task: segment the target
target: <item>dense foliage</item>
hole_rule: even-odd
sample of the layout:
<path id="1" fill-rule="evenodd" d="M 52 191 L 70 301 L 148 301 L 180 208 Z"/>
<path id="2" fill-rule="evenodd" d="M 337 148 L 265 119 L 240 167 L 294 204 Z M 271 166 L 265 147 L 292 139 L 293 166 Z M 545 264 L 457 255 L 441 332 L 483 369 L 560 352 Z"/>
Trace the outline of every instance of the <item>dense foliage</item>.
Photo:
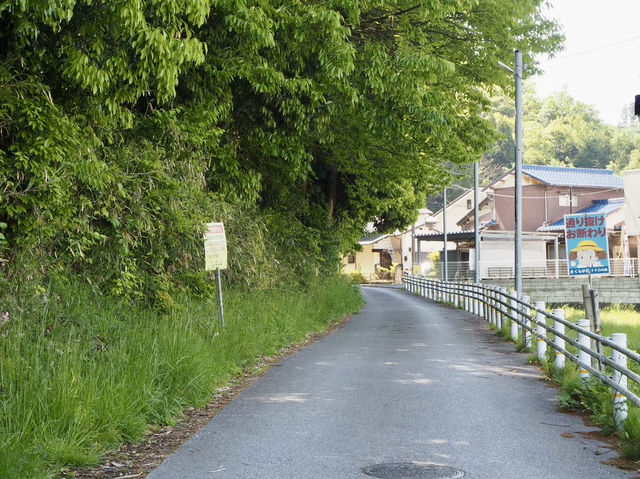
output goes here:
<path id="1" fill-rule="evenodd" d="M 339 319 L 358 310 L 362 302 L 359 290 L 336 277 L 312 279 L 304 289 L 247 291 L 239 287 L 226 289 L 225 328 L 218 327 L 216 300 L 181 297 L 164 320 L 159 321 L 157 311 L 148 307 L 136 307 L 125 301 L 99 294 L 89 285 L 76 280 L 53 282 L 37 296 L 31 296 L 7 307 L 16 313 L 7 319 L 0 314 L 0 475 L 2 479 L 43 479 L 75 476 L 68 467 L 95 466 L 106 451 L 117 449 L 124 442 L 136 442 L 160 425 L 174 424 L 186 408 L 203 406 L 235 376 L 255 372 L 254 365 L 264 369 L 263 358 L 278 355 L 282 348 L 307 340 L 309 333 L 322 331 Z"/>
<path id="2" fill-rule="evenodd" d="M 455 166 L 476 160 L 491 143 L 493 127 L 481 114 L 489 107 L 488 94 L 496 86 L 508 87 L 512 80 L 496 63 L 512 57 L 514 48 L 523 48 L 527 65 L 538 51 L 555 52 L 562 41 L 555 24 L 541 16 L 541 0 L 333 0 L 325 2 L 288 1 L 170 0 L 75 1 L 37 2 L 7 0 L 0 4 L 0 257 L 5 264 L 4 275 L 70 270 L 116 294 L 168 303 L 176 286 L 197 291 L 207 287 L 202 280 L 201 235 L 205 221 L 224 220 L 230 237 L 231 279 L 261 285 L 323 271 L 335 271 L 339 253 L 351 247 L 367 221 L 376 220 L 380 229 L 400 228 L 412 220 L 428 193 L 449 182 Z"/>
<path id="3" fill-rule="evenodd" d="M 617 172 L 640 167 L 640 128 L 637 119 L 628 111 L 623 112 L 619 126 L 614 127 L 605 123 L 599 118 L 598 113 L 592 106 L 577 101 L 564 92 L 540 99 L 532 88 L 526 88 L 525 93 L 525 102 L 523 110 L 524 148 L 524 163 L 534 164 L 588 168 L 610 168 Z M 515 146 L 513 131 L 515 113 L 512 99 L 500 94 L 493 99 L 494 106 L 490 119 L 495 125 L 500 134 L 498 143 L 486 154 L 482 163 L 485 173 L 484 177 L 490 181 L 512 168 L 515 154 Z"/>

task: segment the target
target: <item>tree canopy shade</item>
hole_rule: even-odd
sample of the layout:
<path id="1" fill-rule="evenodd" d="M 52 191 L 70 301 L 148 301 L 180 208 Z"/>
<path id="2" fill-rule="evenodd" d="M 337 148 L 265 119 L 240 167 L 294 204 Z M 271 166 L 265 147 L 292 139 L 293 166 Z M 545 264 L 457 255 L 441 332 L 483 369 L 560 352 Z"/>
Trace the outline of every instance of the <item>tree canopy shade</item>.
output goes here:
<path id="1" fill-rule="evenodd" d="M 37 251 L 109 285 L 113 291 L 140 294 L 163 285 L 198 269 L 202 223 L 216 219 L 228 222 L 230 235 L 254 239 L 257 246 L 268 234 L 276 252 L 238 255 L 238 268 L 261 275 L 259 265 L 303 263 L 305 268 L 334 268 L 339 252 L 351 248 L 367 220 L 375 220 L 382 230 L 406 226 L 425 202 L 426 194 L 448 183 L 456 166 L 477 160 L 495 139 L 493 126 L 481 115 L 489 106 L 488 94 L 497 86 L 508 89 L 513 80 L 497 67 L 498 60 L 508 61 L 516 48 L 523 49 L 528 66 L 536 53 L 557 51 L 563 42 L 556 25 L 541 15 L 543 0 L 333 0 L 322 2 L 267 0 L 121 0 L 60 0 L 53 2 L 8 0 L 0 4 L 0 224 L 7 223 L 0 256 L 18 258 L 20 251 Z M 238 218 L 250 214 L 261 227 L 252 228 Z"/>
<path id="2" fill-rule="evenodd" d="M 632 112 L 623 112 L 621 126 L 613 127 L 602 122 L 593 107 L 576 101 L 564 91 L 542 99 L 537 97 L 532 87 L 526 87 L 525 92 L 524 119 L 524 155 L 526 164 L 537 164 L 589 168 L 610 168 L 617 172 L 625 169 L 636 168 L 640 165 L 640 130 Z M 500 176 L 507 170 L 513 167 L 514 150 L 513 123 L 515 114 L 512 99 L 504 95 L 498 95 L 493 98 L 493 110 L 488 119 L 494 123 L 499 134 L 499 141 L 486 154 L 481 164 L 487 184 Z"/>

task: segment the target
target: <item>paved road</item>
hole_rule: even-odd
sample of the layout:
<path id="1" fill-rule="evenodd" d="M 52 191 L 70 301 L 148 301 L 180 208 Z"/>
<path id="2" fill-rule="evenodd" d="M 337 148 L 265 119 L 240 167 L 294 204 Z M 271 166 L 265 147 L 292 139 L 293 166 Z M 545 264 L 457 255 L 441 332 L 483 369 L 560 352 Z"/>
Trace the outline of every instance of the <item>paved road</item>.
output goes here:
<path id="1" fill-rule="evenodd" d="M 447 465 L 465 472 L 464 478 L 487 479 L 539 478 L 544 479 L 629 478 L 633 475 L 600 463 L 615 454 L 579 434 L 589 430 L 578 417 L 557 412 L 554 406 L 555 391 L 544 382 L 534 368 L 526 365 L 526 354 L 515 353 L 513 346 L 500 340 L 480 320 L 464 312 L 443 308 L 397 289 L 363 288 L 368 306 L 340 330 L 282 362 L 257 381 L 186 444 L 147 477 L 151 479 L 366 479 L 363 468 L 372 464 L 415 462 Z"/>

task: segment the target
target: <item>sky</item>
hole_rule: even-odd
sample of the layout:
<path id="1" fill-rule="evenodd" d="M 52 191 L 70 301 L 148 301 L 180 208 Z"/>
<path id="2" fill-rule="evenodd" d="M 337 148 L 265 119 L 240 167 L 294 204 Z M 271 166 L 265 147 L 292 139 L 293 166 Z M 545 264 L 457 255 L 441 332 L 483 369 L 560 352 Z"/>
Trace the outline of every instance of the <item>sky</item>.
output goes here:
<path id="1" fill-rule="evenodd" d="M 544 97 L 564 90 L 577 101 L 592 105 L 598 110 L 603 121 L 612 125 L 618 125 L 625 105 L 633 102 L 635 95 L 640 93 L 640 0 L 551 0 L 551 7 L 546 16 L 556 19 L 561 24 L 566 38 L 564 51 L 558 53 L 554 59 L 539 57 L 539 64 L 546 72 L 533 80 L 539 97 Z"/>

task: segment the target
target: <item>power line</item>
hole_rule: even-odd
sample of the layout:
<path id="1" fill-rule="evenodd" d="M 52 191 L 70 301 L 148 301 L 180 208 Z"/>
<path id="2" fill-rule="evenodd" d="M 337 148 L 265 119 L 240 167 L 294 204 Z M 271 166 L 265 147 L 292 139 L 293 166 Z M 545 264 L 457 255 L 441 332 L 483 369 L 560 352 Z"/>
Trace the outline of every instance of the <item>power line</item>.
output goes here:
<path id="1" fill-rule="evenodd" d="M 574 192 L 574 196 L 588 196 L 595 195 L 608 192 L 616 191 L 620 191 L 622 188 L 610 188 L 612 189 L 602 190 L 592 192 L 578 193 Z M 524 196 L 523 199 L 551 199 L 563 197 L 567 197 L 567 194 L 563 195 L 557 195 L 553 195 L 541 196 Z M 487 196 L 499 197 L 508 198 L 513 198 L 516 197 L 512 194 L 502 194 L 491 192 L 486 192 Z"/>
<path id="2" fill-rule="evenodd" d="M 599 46 L 586 50 L 585 50 L 568 55 L 563 55 L 553 58 L 549 58 L 547 61 L 551 62 L 583 55 L 597 51 L 609 48 L 616 46 L 634 41 L 640 39 L 640 36 L 636 36 L 631 38 L 630 38 L 616 42 Z"/>

